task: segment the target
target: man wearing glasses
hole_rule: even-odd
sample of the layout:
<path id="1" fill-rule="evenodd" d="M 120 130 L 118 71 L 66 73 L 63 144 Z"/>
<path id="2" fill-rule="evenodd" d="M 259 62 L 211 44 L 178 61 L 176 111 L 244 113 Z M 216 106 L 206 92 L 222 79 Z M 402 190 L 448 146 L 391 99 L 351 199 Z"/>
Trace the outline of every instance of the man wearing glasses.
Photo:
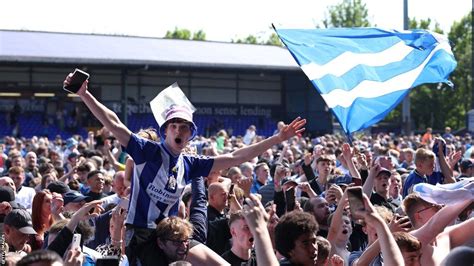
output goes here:
<path id="1" fill-rule="evenodd" d="M 461 212 L 469 206 L 473 201 L 472 199 L 464 200 L 454 204 L 445 207 L 427 202 L 414 193 L 407 195 L 403 202 L 404 209 L 415 229 L 409 233 L 415 237 L 422 243 L 422 248 L 421 265 L 440 265 L 452 249 L 456 247 L 464 244 L 468 241 L 474 239 L 474 230 L 472 230 L 474 223 L 474 217 L 458 224 L 451 226 Z"/>
<path id="2" fill-rule="evenodd" d="M 166 217 L 157 225 L 156 232 L 156 241 L 153 241 L 146 245 L 144 252 L 149 255 L 144 257 L 143 265 L 168 265 L 173 262 L 185 260 L 188 254 L 189 249 L 199 243 L 199 242 L 192 240 L 193 230 L 192 224 L 187 220 L 177 217 Z"/>

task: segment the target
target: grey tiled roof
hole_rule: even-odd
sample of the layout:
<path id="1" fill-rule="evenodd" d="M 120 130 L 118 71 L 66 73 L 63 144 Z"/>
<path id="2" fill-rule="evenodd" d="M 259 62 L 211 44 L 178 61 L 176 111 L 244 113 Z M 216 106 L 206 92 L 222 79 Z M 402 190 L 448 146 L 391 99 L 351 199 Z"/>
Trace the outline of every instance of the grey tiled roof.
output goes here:
<path id="1" fill-rule="evenodd" d="M 146 64 L 160 66 L 207 67 L 232 68 L 252 68 L 282 70 L 299 70 L 298 66 L 286 48 L 273 46 L 241 44 L 206 41 L 196 41 L 122 36 L 83 34 L 21 31 L 0 30 L 0 62 L 34 62 L 76 64 L 80 63 L 89 64 L 118 64 L 141 65 Z"/>

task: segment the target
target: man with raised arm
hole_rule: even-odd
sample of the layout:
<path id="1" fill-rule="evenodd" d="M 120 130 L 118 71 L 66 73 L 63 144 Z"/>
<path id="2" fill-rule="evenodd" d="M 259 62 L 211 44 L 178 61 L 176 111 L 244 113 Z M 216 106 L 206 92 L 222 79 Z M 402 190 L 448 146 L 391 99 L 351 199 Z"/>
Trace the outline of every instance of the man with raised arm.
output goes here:
<path id="1" fill-rule="evenodd" d="M 150 229 L 156 228 L 156 224 L 165 217 L 177 215 L 180 197 L 185 185 L 191 182 L 192 178 L 203 176 L 208 176 L 210 172 L 228 168 L 240 164 L 257 156 L 269 148 L 296 135 L 300 135 L 304 131 L 305 119 L 297 118 L 283 128 L 279 133 L 265 140 L 229 153 L 210 158 L 181 154 L 182 150 L 186 147 L 188 143 L 197 133 L 197 128 L 192 119 L 192 111 L 185 106 L 171 105 L 165 111 L 165 121 L 160 127 L 161 143 L 150 141 L 133 134 L 119 119 L 117 115 L 96 99 L 87 89 L 88 81 L 85 81 L 77 93 L 96 118 L 109 130 L 110 130 L 122 146 L 126 147 L 126 152 L 130 154 L 135 163 L 131 190 L 129 210 L 126 222 L 131 230 L 127 234 L 128 247 L 140 248 L 141 240 L 147 239 L 150 233 Z M 66 78 L 64 85 L 70 85 L 72 72 Z M 139 232 L 146 232 L 140 237 L 133 236 Z"/>

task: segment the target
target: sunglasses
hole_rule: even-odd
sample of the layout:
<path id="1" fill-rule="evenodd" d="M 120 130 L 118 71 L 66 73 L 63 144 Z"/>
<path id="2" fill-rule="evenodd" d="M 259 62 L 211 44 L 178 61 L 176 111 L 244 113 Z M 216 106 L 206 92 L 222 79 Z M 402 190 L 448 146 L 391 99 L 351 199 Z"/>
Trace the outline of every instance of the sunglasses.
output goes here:
<path id="1" fill-rule="evenodd" d="M 178 247 L 182 245 L 182 244 L 187 245 L 189 244 L 192 239 L 193 238 L 188 238 L 186 239 L 181 240 L 177 239 L 179 240 L 173 239 L 165 239 L 163 240 L 171 242 L 174 246 Z"/>
<path id="2" fill-rule="evenodd" d="M 431 205 L 427 207 L 417 211 L 416 213 L 421 213 L 427 210 L 433 208 L 437 208 L 435 209 L 439 210 L 443 207 L 440 205 L 433 205 L 435 204 Z"/>

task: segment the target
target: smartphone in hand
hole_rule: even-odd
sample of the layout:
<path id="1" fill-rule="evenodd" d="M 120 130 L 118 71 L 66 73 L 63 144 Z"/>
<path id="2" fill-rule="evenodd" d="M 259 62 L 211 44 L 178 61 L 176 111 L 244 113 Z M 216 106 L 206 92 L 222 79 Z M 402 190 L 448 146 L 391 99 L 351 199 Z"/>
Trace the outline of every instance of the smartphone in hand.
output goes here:
<path id="1" fill-rule="evenodd" d="M 76 68 L 72 76 L 71 76 L 69 85 L 63 87 L 64 90 L 74 94 L 78 92 L 84 82 L 88 79 L 90 75 L 87 73 L 81 70 Z"/>
<path id="2" fill-rule="evenodd" d="M 227 199 L 230 199 L 234 193 L 234 188 L 235 184 L 233 183 L 232 183 L 229 190 L 228 194 Z"/>
<path id="3" fill-rule="evenodd" d="M 365 211 L 365 206 L 363 200 L 362 192 L 362 188 L 360 187 L 348 187 L 347 189 L 346 187 L 350 207 L 351 215 L 352 219 L 357 223 L 362 224 L 364 223 L 363 219 L 364 218 L 359 215 L 358 216 L 357 211 Z"/>
<path id="4" fill-rule="evenodd" d="M 119 265 L 120 261 L 119 257 L 117 256 L 105 256 L 107 257 L 98 258 L 96 261 L 96 266 L 115 266 Z"/>
<path id="5" fill-rule="evenodd" d="M 285 191 L 286 210 L 288 212 L 293 211 L 295 207 L 296 196 L 295 193 L 295 186 L 293 186 Z"/>
<path id="6" fill-rule="evenodd" d="M 77 233 L 73 235 L 72 243 L 71 245 L 71 249 L 73 249 L 80 248 L 81 234 L 77 234 Z"/>

